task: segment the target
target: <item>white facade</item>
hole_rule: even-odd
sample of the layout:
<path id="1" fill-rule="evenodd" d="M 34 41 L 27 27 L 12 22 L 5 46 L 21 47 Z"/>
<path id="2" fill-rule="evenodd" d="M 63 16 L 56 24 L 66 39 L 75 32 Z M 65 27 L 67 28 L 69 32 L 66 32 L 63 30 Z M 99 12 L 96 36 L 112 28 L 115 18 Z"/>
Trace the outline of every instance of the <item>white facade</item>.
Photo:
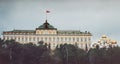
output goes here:
<path id="1" fill-rule="evenodd" d="M 37 28 L 35 29 L 37 30 L 19 30 L 7 31 L 3 32 L 3 37 L 5 40 L 9 40 L 14 39 L 14 40 L 23 44 L 31 42 L 35 44 L 36 44 L 40 41 L 43 41 L 45 43 L 50 44 L 51 48 L 51 49 L 55 49 L 57 45 L 68 43 L 66 44 L 73 44 L 73 45 L 77 44 L 79 48 L 85 49 L 87 45 L 87 48 L 90 48 L 91 42 L 91 33 L 90 33 L 86 31 L 87 32 L 82 32 L 75 30 L 58 30 L 51 25 L 46 21 L 45 23 Z"/>

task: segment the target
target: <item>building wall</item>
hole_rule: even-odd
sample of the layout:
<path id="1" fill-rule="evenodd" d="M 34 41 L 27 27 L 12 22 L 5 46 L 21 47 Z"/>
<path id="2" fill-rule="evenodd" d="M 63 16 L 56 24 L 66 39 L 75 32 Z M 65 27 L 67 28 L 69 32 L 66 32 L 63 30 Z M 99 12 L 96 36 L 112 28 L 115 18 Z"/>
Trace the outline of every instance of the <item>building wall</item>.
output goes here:
<path id="1" fill-rule="evenodd" d="M 7 34 L 9 35 L 5 34 L 7 35 L 3 35 L 3 37 L 5 40 L 9 40 L 13 39 L 17 41 L 18 42 L 19 42 L 23 44 L 31 42 L 35 44 L 36 44 L 40 41 L 43 41 L 44 43 L 51 44 L 51 49 L 56 49 L 54 48 L 58 45 L 67 43 L 68 44 L 73 44 L 73 45 L 77 44 L 79 48 L 85 49 L 87 44 L 88 49 L 89 47 L 90 49 L 91 41 L 91 36 L 85 35 L 59 35 L 55 34 L 57 35 L 42 34 L 41 35 L 39 34 L 25 35 L 11 35 Z"/>

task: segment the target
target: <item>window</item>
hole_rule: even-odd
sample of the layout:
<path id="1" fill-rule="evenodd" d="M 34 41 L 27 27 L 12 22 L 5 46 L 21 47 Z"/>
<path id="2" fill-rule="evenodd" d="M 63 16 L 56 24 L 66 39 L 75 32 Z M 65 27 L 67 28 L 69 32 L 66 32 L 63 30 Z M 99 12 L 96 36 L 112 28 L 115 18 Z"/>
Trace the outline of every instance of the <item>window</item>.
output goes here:
<path id="1" fill-rule="evenodd" d="M 24 41 L 24 38 L 22 36 L 22 41 Z"/>
<path id="2" fill-rule="evenodd" d="M 77 38 L 77 42 L 79 42 L 79 38 Z"/>
<path id="3" fill-rule="evenodd" d="M 43 34 L 43 31 L 41 31 L 41 34 Z"/>
<path id="4" fill-rule="evenodd" d="M 53 43 L 53 47 L 56 47 L 56 45 L 57 44 Z"/>
<path id="5" fill-rule="evenodd" d="M 45 31 L 44 34 L 48 34 L 48 31 Z"/>
<path id="6" fill-rule="evenodd" d="M 65 37 L 65 41 L 67 41 L 67 37 Z"/>
<path id="7" fill-rule="evenodd" d="M 49 37 L 49 41 L 51 41 L 51 37 Z"/>
<path id="8" fill-rule="evenodd" d="M 50 29 L 49 34 L 52 34 L 52 31 Z"/>
<path id="9" fill-rule="evenodd" d="M 47 37 L 45 37 L 45 41 L 47 41 Z"/>
<path id="10" fill-rule="evenodd" d="M 35 41 L 35 37 L 33 37 L 33 41 Z"/>
<path id="11" fill-rule="evenodd" d="M 41 37 L 41 41 L 43 41 L 43 37 Z"/>
<path id="12" fill-rule="evenodd" d="M 57 37 L 57 41 L 59 41 L 59 37 Z"/>
<path id="13" fill-rule="evenodd" d="M 91 38 L 89 36 L 89 41 L 91 41 Z"/>
<path id="14" fill-rule="evenodd" d="M 16 40 L 16 37 L 14 35 L 14 40 Z"/>
<path id="15" fill-rule="evenodd" d="M 75 38 L 73 36 L 73 41 L 75 41 Z"/>
<path id="16" fill-rule="evenodd" d="M 39 34 L 39 31 L 37 31 L 37 34 Z"/>
<path id="17" fill-rule="evenodd" d="M 27 42 L 27 37 L 25 39 Z"/>
<path id="18" fill-rule="evenodd" d="M 53 46 L 55 46 L 55 43 L 53 43 Z"/>
<path id="19" fill-rule="evenodd" d="M 85 43 L 87 41 L 85 36 L 84 41 Z"/>
<path id="20" fill-rule="evenodd" d="M 69 41 L 71 41 L 71 38 L 69 36 Z"/>
<path id="21" fill-rule="evenodd" d="M 63 38 L 61 36 L 61 41 L 63 41 Z"/>
<path id="22" fill-rule="evenodd" d="M 29 41 L 31 41 L 31 37 L 29 37 Z"/>
<path id="23" fill-rule="evenodd" d="M 37 37 L 37 41 L 39 41 L 39 37 Z"/>
<path id="24" fill-rule="evenodd" d="M 20 37 L 18 37 L 18 41 L 20 41 Z"/>
<path id="25" fill-rule="evenodd" d="M 83 38 L 81 38 L 81 42 L 83 42 Z"/>
<path id="26" fill-rule="evenodd" d="M 13 39 L 12 35 L 10 38 L 11 39 Z"/>
<path id="27" fill-rule="evenodd" d="M 55 37 L 53 37 L 53 41 L 55 41 Z"/>
<path id="28" fill-rule="evenodd" d="M 9 40 L 9 39 L 8 35 L 6 39 Z"/>

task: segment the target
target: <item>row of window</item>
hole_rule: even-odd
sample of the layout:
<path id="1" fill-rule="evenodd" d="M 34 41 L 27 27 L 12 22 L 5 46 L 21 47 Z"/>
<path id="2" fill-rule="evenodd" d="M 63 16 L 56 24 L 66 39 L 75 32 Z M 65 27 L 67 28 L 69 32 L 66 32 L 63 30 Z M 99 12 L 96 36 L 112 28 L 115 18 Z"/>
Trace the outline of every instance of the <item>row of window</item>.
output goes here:
<path id="1" fill-rule="evenodd" d="M 77 42 L 89 42 L 90 40 L 89 36 L 88 38 L 86 37 L 82 38 L 74 37 L 15 37 L 11 36 L 10 38 L 10 36 L 6 36 L 5 38 L 6 40 L 15 39 L 17 41 L 41 41 L 52 42 L 50 41 L 54 42 L 65 41 L 70 42 L 68 41 L 72 42 L 70 41 Z"/>
<path id="2" fill-rule="evenodd" d="M 28 33 L 6 33 L 8 32 L 4 33 L 5 34 L 14 34 L 12 35 L 21 34 L 26 34 L 24 35 L 29 34 L 36 34 L 34 32 Z"/>
<path id="3" fill-rule="evenodd" d="M 48 31 L 37 31 L 37 34 L 56 34 L 56 32 Z"/>
<path id="4" fill-rule="evenodd" d="M 90 47 L 90 43 L 86 44 L 81 43 L 77 43 L 77 45 L 79 48 L 84 48 L 88 47 L 89 48 Z M 49 45 L 53 48 L 54 48 L 58 45 L 59 48 L 60 44 L 59 46 L 57 43 L 52 43 Z M 71 44 L 76 45 L 75 43 L 68 43 Z"/>

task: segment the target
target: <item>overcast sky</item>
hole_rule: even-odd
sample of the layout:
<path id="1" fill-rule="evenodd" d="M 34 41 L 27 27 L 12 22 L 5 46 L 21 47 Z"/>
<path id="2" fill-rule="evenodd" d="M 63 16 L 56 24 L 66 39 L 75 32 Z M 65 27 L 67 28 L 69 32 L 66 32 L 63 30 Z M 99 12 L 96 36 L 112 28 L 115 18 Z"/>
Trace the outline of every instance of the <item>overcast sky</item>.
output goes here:
<path id="1" fill-rule="evenodd" d="M 120 42 L 120 5 L 120 0 L 0 0 L 0 31 L 2 34 L 2 31 L 11 30 L 16 29 L 33 30 L 45 22 L 46 17 L 45 10 L 49 10 L 50 12 L 50 14 L 48 14 L 48 22 L 53 25 L 53 26 L 59 30 L 76 30 L 85 31 L 89 31 L 93 34 L 92 41 L 94 42 L 97 40 L 104 34 L 117 41 Z"/>

